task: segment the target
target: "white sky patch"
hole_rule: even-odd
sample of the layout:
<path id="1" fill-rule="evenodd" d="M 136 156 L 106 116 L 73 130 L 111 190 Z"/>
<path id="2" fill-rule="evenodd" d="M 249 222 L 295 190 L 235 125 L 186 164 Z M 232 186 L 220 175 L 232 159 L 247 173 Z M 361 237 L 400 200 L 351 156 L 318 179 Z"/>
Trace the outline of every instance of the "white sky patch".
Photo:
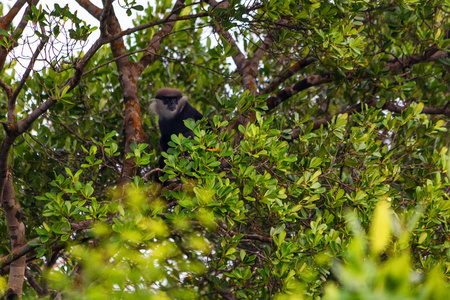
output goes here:
<path id="1" fill-rule="evenodd" d="M 29 22 L 23 33 L 18 46 L 8 55 L 7 64 L 16 59 L 17 63 L 13 68 L 16 73 L 16 77 L 21 78 L 40 40 L 34 31 L 39 29 L 36 25 Z M 87 51 L 99 36 L 100 31 L 96 29 L 89 37 L 86 42 L 79 42 L 72 46 L 72 49 L 67 49 L 67 40 L 63 35 L 54 40 L 51 46 L 44 49 L 35 65 L 35 70 L 40 70 L 50 61 L 57 57 L 61 58 L 68 54 L 71 50 L 76 53 L 80 51 Z M 71 12 L 73 13 L 77 12 L 77 17 L 93 27 L 99 27 L 99 21 L 92 16 L 74 0 L 61 0 L 57 1 L 51 0 L 41 0 L 36 7 L 43 6 L 41 7 L 51 13 L 56 3 L 61 7 L 68 5 Z M 125 9 L 119 6 L 124 1 L 114 1 L 114 9 L 122 29 L 123 30 L 134 27 L 132 23 L 136 16 L 137 11 L 132 10 L 132 15 L 128 16 Z M 27 5 L 25 5 L 13 20 L 13 26 L 17 26 L 24 14 Z M 4 0 L 3 14 L 6 14 L 17 0 Z M 90 0 L 93 4 L 101 8 L 102 4 L 102 0 Z M 148 0 L 138 1 L 137 4 L 146 7 L 149 2 Z"/>

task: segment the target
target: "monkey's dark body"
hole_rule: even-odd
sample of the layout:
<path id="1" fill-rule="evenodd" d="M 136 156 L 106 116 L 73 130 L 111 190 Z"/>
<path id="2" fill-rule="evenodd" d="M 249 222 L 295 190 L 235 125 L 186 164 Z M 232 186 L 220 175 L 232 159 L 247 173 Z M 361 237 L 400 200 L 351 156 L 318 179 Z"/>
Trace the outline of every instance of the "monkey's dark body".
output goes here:
<path id="1" fill-rule="evenodd" d="M 182 110 L 175 116 L 171 118 L 165 118 L 160 116 L 159 121 L 159 127 L 161 135 L 160 141 L 160 145 L 161 151 L 167 152 L 169 146 L 168 144 L 171 140 L 171 135 L 173 134 L 177 135 L 180 133 L 186 137 L 194 137 L 194 133 L 186 127 L 183 121 L 190 118 L 194 119 L 194 121 L 200 120 L 204 117 L 200 112 L 190 105 L 189 102 L 186 102 Z M 159 162 L 160 169 L 164 167 L 164 159 L 161 155 Z"/>

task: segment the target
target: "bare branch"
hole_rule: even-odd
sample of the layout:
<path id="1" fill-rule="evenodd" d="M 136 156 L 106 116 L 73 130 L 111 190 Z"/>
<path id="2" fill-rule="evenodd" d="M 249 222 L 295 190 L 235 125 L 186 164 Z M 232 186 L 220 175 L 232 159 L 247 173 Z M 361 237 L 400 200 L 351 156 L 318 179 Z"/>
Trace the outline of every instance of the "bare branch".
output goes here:
<path id="1" fill-rule="evenodd" d="M 261 43 L 257 50 L 256 50 L 254 55 L 252 59 L 252 64 L 258 65 L 263 56 L 267 51 L 271 45 L 272 45 L 273 41 L 271 34 L 271 32 L 269 32 L 266 36 L 263 42 L 262 40 Z"/>
<path id="2" fill-rule="evenodd" d="M 433 46 L 426 50 L 424 54 L 417 54 L 404 57 L 400 59 L 391 61 L 385 64 L 385 68 L 387 68 L 389 72 L 398 72 L 404 69 L 412 66 L 419 63 L 430 62 L 435 61 L 441 58 L 445 58 L 450 57 L 450 52 L 445 50 L 439 50 Z"/>
<path id="3" fill-rule="evenodd" d="M 13 92 L 11 87 L 4 82 L 4 81 L 0 79 L 0 86 L 5 92 L 7 96 L 7 98 L 13 97 L 12 96 L 12 92 Z"/>
<path id="4" fill-rule="evenodd" d="M 11 125 L 15 120 L 15 106 L 16 100 L 18 96 L 29 76 L 40 53 L 44 47 L 45 43 L 46 45 L 46 40 L 42 39 L 36 50 L 33 54 L 33 55 L 25 72 L 23 76 L 17 87 L 14 91 L 12 96 L 8 100 L 8 120 Z"/>
<path id="5" fill-rule="evenodd" d="M 84 70 L 90 60 L 100 48 L 102 46 L 107 43 L 106 40 L 101 37 L 91 46 L 91 47 L 79 62 L 78 61 L 75 67 L 75 73 L 66 85 L 70 86 L 70 90 L 71 90 L 77 86 L 81 80 Z"/>
<path id="6" fill-rule="evenodd" d="M 0 18 L 0 28 L 4 30 L 7 30 L 10 25 L 23 6 L 24 5 L 27 3 L 27 0 L 18 0 L 12 7 L 8 13 L 4 16 Z"/>
<path id="7" fill-rule="evenodd" d="M 102 9 L 93 4 L 91 1 L 87 0 L 76 0 L 79 5 L 81 6 L 94 17 L 99 20 L 102 12 Z"/>
<path id="8" fill-rule="evenodd" d="M 31 240 L 25 245 L 20 248 L 15 250 L 10 254 L 0 259 L 0 269 L 4 268 L 4 267 L 9 265 L 14 261 L 23 256 L 29 253 L 39 246 L 39 244 L 38 244 L 40 240 L 39 238 L 34 238 L 36 239 Z"/>
<path id="9" fill-rule="evenodd" d="M 116 39 L 126 36 L 144 29 L 169 22 L 188 20 L 208 16 L 208 13 L 204 12 L 203 13 L 193 14 L 195 15 L 178 16 L 176 19 L 172 20 L 163 19 L 151 22 L 144 24 L 122 31 L 119 33 L 105 38 L 105 43 L 107 43 L 111 42 Z"/>
<path id="10" fill-rule="evenodd" d="M 39 296 L 44 296 L 47 294 L 45 290 L 37 281 L 29 269 L 25 269 L 25 277 L 26 277 L 28 282 L 30 285 L 36 292 Z"/>
<path id="11" fill-rule="evenodd" d="M 28 21 L 26 18 L 26 16 L 30 13 L 31 9 L 31 6 L 28 6 L 25 11 L 23 15 L 21 20 L 15 30 L 13 35 L 16 36 L 20 33 L 21 33 L 28 23 Z M 33 0 L 32 3 L 34 5 L 38 5 L 36 4 L 40 1 L 38 0 Z M 17 44 L 16 42 L 13 46 L 13 47 L 17 46 Z"/>
<path id="12" fill-rule="evenodd" d="M 56 103 L 56 99 L 50 98 L 49 99 L 41 104 L 26 117 L 18 122 L 18 133 L 21 134 L 25 132 L 32 125 L 35 120 L 49 109 L 52 105 Z"/>
<path id="13" fill-rule="evenodd" d="M 184 0 L 178 0 L 175 4 L 170 14 L 165 18 L 167 21 L 164 25 L 158 32 L 154 34 L 149 44 L 146 48 L 147 54 L 143 56 L 137 65 L 140 75 L 144 70 L 154 59 L 156 53 L 161 45 L 162 39 L 166 36 L 172 31 L 178 17 L 184 7 Z"/>
<path id="14" fill-rule="evenodd" d="M 270 110 L 274 108 L 284 101 L 304 90 L 313 86 L 320 85 L 324 83 L 331 82 L 331 74 L 325 74 L 323 75 L 315 75 L 309 76 L 290 86 L 280 91 L 274 96 L 269 97 L 266 102 L 269 109 Z"/>
<path id="15" fill-rule="evenodd" d="M 311 57 L 307 57 L 295 63 L 290 67 L 275 78 L 266 88 L 262 90 L 259 94 L 260 95 L 271 93 L 273 90 L 292 76 L 309 65 L 313 63 L 316 59 Z"/>
<path id="16" fill-rule="evenodd" d="M 439 108 L 429 107 L 425 107 L 422 109 L 422 113 L 426 114 L 435 115 L 444 115 L 448 117 L 450 117 L 450 108 L 448 107 L 448 103 L 443 107 Z M 401 112 L 409 107 L 409 105 L 404 106 L 400 106 L 391 101 L 390 102 L 386 102 L 383 107 L 383 109 L 385 109 L 395 113 L 401 113 Z"/>

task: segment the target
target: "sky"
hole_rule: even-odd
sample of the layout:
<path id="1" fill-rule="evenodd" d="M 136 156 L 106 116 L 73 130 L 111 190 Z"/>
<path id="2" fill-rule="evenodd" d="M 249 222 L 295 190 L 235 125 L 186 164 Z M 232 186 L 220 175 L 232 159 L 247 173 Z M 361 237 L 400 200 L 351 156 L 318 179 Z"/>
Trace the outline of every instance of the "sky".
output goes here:
<path id="1" fill-rule="evenodd" d="M 13 58 L 19 62 L 14 67 L 17 77 L 21 76 L 25 70 L 31 56 L 38 44 L 38 38 L 34 33 L 34 29 L 29 25 L 23 35 L 24 38 L 19 42 L 19 46 L 12 52 L 8 60 L 10 62 Z M 42 8 L 49 11 L 53 8 L 55 3 L 62 7 L 68 4 L 71 12 L 73 13 L 77 10 L 77 16 L 92 26 L 99 26 L 99 22 L 87 12 L 74 0 L 61 0 L 57 1 L 53 0 L 40 0 L 37 6 L 42 5 Z M 133 27 L 132 21 L 135 16 L 135 12 L 131 16 L 127 16 L 126 11 L 121 8 L 119 4 L 123 4 L 124 0 L 116 0 L 113 5 L 117 16 L 121 26 L 122 30 Z M 87 51 L 92 43 L 99 37 L 99 31 L 97 31 L 92 33 L 87 42 L 83 45 L 77 45 L 77 50 L 82 50 Z M 58 47 L 63 48 L 64 44 L 63 40 L 61 44 L 55 43 L 53 49 L 47 50 L 47 53 L 42 53 L 50 58 L 56 52 L 64 49 L 58 49 Z M 16 0 L 2 0 L 3 6 L 3 14 L 7 13 Z M 26 4 L 13 21 L 13 25 L 17 25 L 20 21 L 24 13 L 26 6 Z M 102 7 L 102 0 L 91 0 L 92 3 L 99 7 Z M 146 7 L 148 0 L 136 0 L 137 3 Z M 37 69 L 44 65 L 44 63 L 38 61 L 36 64 Z M 40 58 L 45 60 L 45 57 Z"/>

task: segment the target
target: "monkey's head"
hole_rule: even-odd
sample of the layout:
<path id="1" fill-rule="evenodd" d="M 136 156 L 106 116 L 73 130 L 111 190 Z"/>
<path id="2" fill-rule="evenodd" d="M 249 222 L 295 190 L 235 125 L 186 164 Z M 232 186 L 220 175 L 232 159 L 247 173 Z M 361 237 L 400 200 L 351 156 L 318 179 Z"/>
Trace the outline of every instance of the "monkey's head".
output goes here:
<path id="1" fill-rule="evenodd" d="M 170 119 L 174 117 L 183 109 L 185 104 L 187 100 L 187 97 L 182 95 L 181 91 L 177 89 L 169 88 L 162 88 L 157 90 L 155 94 L 155 99 L 151 106 L 151 107 L 161 118 Z"/>

